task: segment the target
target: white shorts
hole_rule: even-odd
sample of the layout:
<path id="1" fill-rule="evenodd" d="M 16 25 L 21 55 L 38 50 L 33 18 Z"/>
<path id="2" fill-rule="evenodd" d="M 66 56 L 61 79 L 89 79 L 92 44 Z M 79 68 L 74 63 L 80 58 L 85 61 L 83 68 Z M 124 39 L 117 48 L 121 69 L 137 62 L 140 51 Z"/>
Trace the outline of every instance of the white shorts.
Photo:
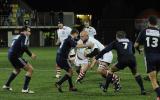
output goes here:
<path id="1" fill-rule="evenodd" d="M 80 66 L 84 64 L 89 64 L 89 62 L 88 58 L 82 60 L 77 57 L 77 56 L 76 54 L 75 60 L 75 64 L 76 66 Z"/>
<path id="2" fill-rule="evenodd" d="M 106 53 L 102 56 L 104 57 L 97 60 L 101 61 L 109 63 L 112 63 L 113 57 L 113 55 L 111 51 Z"/>

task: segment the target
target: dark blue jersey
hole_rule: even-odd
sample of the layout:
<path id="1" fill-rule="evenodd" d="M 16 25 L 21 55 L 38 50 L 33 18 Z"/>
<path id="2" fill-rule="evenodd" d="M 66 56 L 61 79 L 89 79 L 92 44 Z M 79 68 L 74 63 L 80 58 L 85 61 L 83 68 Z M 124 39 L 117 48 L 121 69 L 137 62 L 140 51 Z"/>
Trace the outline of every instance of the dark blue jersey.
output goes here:
<path id="1" fill-rule="evenodd" d="M 77 43 L 71 36 L 68 36 L 68 38 L 64 40 L 64 41 L 61 45 L 58 51 L 58 55 L 59 55 L 64 58 L 67 59 L 68 59 L 68 56 L 71 49 L 72 48 L 76 47 Z"/>
<path id="2" fill-rule="evenodd" d="M 117 52 L 118 60 L 125 57 L 127 59 L 126 57 L 133 57 L 134 55 L 134 48 L 132 42 L 130 41 L 126 38 L 124 39 L 119 39 L 115 41 L 114 41 L 111 43 L 97 55 L 96 58 L 97 59 L 101 58 L 104 54 L 112 50 L 113 49 L 115 49 Z"/>
<path id="3" fill-rule="evenodd" d="M 158 28 L 153 27 L 149 27 L 145 29 L 140 32 L 138 37 L 136 41 L 136 42 L 141 44 L 144 45 L 145 54 L 152 53 L 160 53 L 160 32 Z"/>
<path id="4" fill-rule="evenodd" d="M 21 57 L 25 51 L 30 57 L 32 55 L 28 48 L 29 41 L 27 36 L 26 36 L 22 34 L 18 35 L 17 35 L 13 41 L 10 49 L 9 50 L 9 55 L 16 57 Z"/>

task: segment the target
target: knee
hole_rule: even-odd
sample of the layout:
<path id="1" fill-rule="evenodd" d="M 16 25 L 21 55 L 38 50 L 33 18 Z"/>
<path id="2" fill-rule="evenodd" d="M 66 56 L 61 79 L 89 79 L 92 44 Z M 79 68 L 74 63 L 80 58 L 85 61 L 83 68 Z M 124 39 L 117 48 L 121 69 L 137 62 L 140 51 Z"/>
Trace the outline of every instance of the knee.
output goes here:
<path id="1" fill-rule="evenodd" d="M 97 71 L 100 75 L 101 74 L 103 73 L 103 69 L 100 67 L 98 67 Z"/>
<path id="2" fill-rule="evenodd" d="M 69 69 L 68 74 L 67 72 L 68 76 L 72 77 L 73 76 L 73 72 L 72 69 Z"/>

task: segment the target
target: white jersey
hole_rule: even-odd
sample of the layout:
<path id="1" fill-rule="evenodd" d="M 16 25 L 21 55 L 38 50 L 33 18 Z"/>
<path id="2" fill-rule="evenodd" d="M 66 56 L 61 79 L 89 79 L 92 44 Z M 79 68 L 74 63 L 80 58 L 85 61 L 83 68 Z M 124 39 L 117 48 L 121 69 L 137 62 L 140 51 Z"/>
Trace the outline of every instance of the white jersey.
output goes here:
<path id="1" fill-rule="evenodd" d="M 105 48 L 104 45 L 94 38 L 90 37 L 89 38 L 87 42 L 88 43 L 92 42 L 94 44 L 94 48 L 93 46 L 92 51 L 96 48 L 100 51 L 101 51 Z M 110 51 L 106 53 L 105 53 L 102 58 L 99 59 L 99 60 L 104 62 L 111 63 L 113 58 L 113 55 L 111 51 Z"/>
<path id="2" fill-rule="evenodd" d="M 85 51 L 86 53 L 88 49 L 86 48 L 77 48 L 76 52 L 75 63 L 76 66 L 80 66 L 84 64 L 88 64 L 89 63 L 89 59 L 85 56 Z M 83 41 L 81 40 L 79 40 L 78 43 Z"/>
<path id="3" fill-rule="evenodd" d="M 89 27 L 85 27 L 84 30 L 85 31 L 87 31 L 89 36 L 90 37 L 94 37 L 96 35 L 96 31 L 95 28 L 94 28 L 90 26 Z"/>
<path id="4" fill-rule="evenodd" d="M 62 29 L 58 29 L 57 31 L 58 37 L 60 39 L 61 45 L 65 39 L 69 36 L 72 29 L 69 27 L 65 26 L 64 25 Z"/>

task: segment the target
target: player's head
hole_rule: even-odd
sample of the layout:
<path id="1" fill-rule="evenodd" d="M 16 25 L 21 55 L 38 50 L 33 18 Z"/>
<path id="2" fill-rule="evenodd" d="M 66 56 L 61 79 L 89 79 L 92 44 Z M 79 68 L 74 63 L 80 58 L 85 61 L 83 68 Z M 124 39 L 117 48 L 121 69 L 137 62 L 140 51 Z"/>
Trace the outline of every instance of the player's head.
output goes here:
<path id="1" fill-rule="evenodd" d="M 82 31 L 80 34 L 80 39 L 84 42 L 86 42 L 88 39 L 89 38 L 88 33 L 87 31 Z"/>
<path id="2" fill-rule="evenodd" d="M 70 31 L 71 36 L 73 36 L 73 38 L 77 38 L 79 34 L 79 31 L 76 29 L 72 29 L 71 33 Z"/>
<path id="3" fill-rule="evenodd" d="M 85 21 L 84 24 L 85 27 L 89 27 L 89 21 Z"/>
<path id="4" fill-rule="evenodd" d="M 152 25 L 152 26 L 156 26 L 158 21 L 157 17 L 155 16 L 152 16 L 148 17 L 148 22 L 149 26 Z"/>
<path id="5" fill-rule="evenodd" d="M 126 37 L 126 32 L 124 31 L 117 31 L 116 34 L 116 39 L 122 39 Z"/>
<path id="6" fill-rule="evenodd" d="M 21 33 L 28 36 L 31 35 L 31 29 L 27 26 L 23 26 L 21 30 Z"/>
<path id="7" fill-rule="evenodd" d="M 63 28 L 63 23 L 62 22 L 58 22 L 58 28 L 61 29 Z"/>

